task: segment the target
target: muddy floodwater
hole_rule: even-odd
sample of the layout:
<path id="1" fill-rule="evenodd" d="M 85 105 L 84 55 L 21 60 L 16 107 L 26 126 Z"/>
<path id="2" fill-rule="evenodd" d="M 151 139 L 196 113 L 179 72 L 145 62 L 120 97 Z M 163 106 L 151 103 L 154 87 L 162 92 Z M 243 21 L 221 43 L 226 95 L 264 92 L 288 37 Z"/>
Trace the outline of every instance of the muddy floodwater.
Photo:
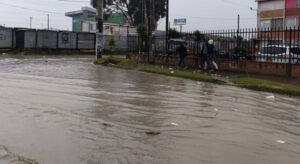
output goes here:
<path id="1" fill-rule="evenodd" d="M 228 86 L 221 86 L 152 74 L 93 65 L 94 56 L 52 56 L 40 57 L 32 56 L 22 57 L 1 56 L 0 61 L 0 164 L 13 163 L 29 164 L 33 163 L 46 164 L 300 164 L 300 98 L 254 91 Z"/>

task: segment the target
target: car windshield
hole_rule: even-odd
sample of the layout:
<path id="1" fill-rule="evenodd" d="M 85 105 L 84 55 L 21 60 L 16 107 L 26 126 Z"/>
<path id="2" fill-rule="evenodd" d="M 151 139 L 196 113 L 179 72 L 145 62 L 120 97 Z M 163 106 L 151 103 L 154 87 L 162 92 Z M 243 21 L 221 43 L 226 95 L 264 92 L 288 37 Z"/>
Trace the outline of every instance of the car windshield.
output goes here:
<path id="1" fill-rule="evenodd" d="M 286 48 L 282 47 L 264 47 L 263 49 L 262 47 L 261 53 L 264 54 L 281 54 L 286 52 Z"/>
<path id="2" fill-rule="evenodd" d="M 300 47 L 294 47 L 290 49 L 291 51 L 291 53 L 298 55 L 300 55 Z"/>

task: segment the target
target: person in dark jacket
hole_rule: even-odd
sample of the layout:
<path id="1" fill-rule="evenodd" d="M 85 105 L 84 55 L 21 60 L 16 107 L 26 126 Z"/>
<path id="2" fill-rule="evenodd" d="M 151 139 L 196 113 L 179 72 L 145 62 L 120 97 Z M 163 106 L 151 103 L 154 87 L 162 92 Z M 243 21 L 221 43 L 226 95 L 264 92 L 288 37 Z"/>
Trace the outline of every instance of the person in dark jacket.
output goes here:
<path id="1" fill-rule="evenodd" d="M 208 43 L 207 49 L 208 57 L 208 65 L 211 70 L 209 71 L 212 72 L 214 70 L 218 70 L 218 66 L 215 61 L 215 56 L 214 52 L 215 54 L 215 49 L 214 42 L 213 40 L 209 40 Z"/>
<path id="2" fill-rule="evenodd" d="M 186 69 L 187 69 L 187 65 L 185 61 L 185 57 L 187 56 L 187 49 L 183 43 L 182 43 L 178 49 L 177 50 L 178 54 L 179 52 L 180 59 L 179 64 L 179 66 L 180 68 L 183 63 L 183 68 Z"/>

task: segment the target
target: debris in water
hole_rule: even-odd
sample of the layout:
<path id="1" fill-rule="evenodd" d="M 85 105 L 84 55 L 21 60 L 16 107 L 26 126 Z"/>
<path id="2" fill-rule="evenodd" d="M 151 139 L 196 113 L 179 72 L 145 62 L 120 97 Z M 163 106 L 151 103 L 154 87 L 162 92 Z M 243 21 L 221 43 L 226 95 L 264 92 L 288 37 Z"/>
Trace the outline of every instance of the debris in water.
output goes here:
<path id="1" fill-rule="evenodd" d="M 217 116 L 219 113 L 219 109 L 215 108 L 214 111 L 216 112 L 215 116 Z"/>
<path id="2" fill-rule="evenodd" d="M 170 67 L 169 70 L 173 70 L 174 69 Z"/>
<path id="3" fill-rule="evenodd" d="M 237 109 L 233 109 L 233 111 L 237 112 L 239 110 Z"/>
<path id="4" fill-rule="evenodd" d="M 102 125 L 107 127 L 111 127 L 113 126 L 107 123 L 102 123 Z"/>
<path id="5" fill-rule="evenodd" d="M 176 72 L 174 71 L 169 72 L 172 74 L 173 74 Z"/>
<path id="6" fill-rule="evenodd" d="M 281 144 L 285 144 L 286 142 L 282 140 L 277 140 L 276 142 Z"/>
<path id="7" fill-rule="evenodd" d="M 162 133 L 159 132 L 150 131 L 145 133 L 148 135 L 158 135 Z"/>
<path id="8" fill-rule="evenodd" d="M 171 125 L 176 126 L 180 126 L 176 123 L 171 123 Z"/>
<path id="9" fill-rule="evenodd" d="M 275 96 L 273 95 L 269 96 L 268 96 L 265 98 L 272 100 L 276 99 L 275 98 Z"/>
<path id="10" fill-rule="evenodd" d="M 2 53 L 2 55 L 7 55 L 7 53 Z"/>

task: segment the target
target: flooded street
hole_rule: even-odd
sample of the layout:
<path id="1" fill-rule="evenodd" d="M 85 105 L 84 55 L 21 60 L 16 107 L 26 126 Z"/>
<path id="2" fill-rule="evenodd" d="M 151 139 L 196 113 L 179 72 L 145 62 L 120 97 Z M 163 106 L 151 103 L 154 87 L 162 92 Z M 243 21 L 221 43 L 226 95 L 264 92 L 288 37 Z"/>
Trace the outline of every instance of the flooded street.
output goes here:
<path id="1" fill-rule="evenodd" d="M 1 56 L 0 64 L 0 164 L 13 163 L 19 162 L 24 164 L 37 162 L 43 164 L 299 164 L 300 158 L 300 98 L 274 94 L 274 99 L 271 93 L 251 91 L 235 87 L 215 85 L 159 75 L 93 65 L 94 56 L 58 56 L 36 57 L 32 56 L 24 57 L 17 57 Z"/>

